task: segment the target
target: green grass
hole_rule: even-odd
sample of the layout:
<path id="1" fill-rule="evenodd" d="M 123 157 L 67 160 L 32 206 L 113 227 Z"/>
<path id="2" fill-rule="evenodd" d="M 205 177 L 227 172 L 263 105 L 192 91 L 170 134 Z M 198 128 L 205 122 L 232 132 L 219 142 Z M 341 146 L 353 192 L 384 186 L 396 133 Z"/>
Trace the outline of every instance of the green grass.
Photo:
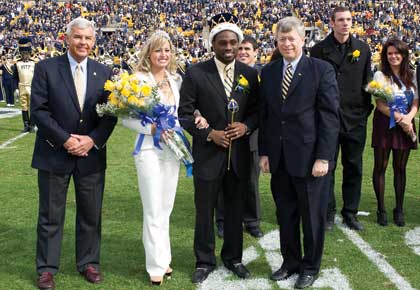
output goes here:
<path id="1" fill-rule="evenodd" d="M 108 143 L 108 167 L 103 209 L 103 234 L 101 260 L 104 282 L 98 285 L 91 285 L 84 281 L 75 269 L 74 238 L 75 204 L 74 191 L 72 186 L 68 194 L 65 230 L 63 241 L 60 270 L 56 277 L 57 289 L 155 289 L 150 286 L 145 268 L 144 250 L 141 239 L 142 213 L 134 164 L 131 154 L 135 134 L 118 124 Z M 34 140 L 34 134 L 30 134 L 14 142 L 10 147 L 0 150 L 0 194 L 1 198 L 0 223 L 0 247 L 1 251 L 0 276 L 0 290 L 25 289 L 35 289 L 36 274 L 35 269 L 35 247 L 38 198 L 36 171 L 30 167 Z M 375 223 L 376 202 L 371 184 L 372 158 L 372 150 L 370 146 L 370 132 L 365 152 L 364 175 L 361 210 L 371 212 L 370 216 L 360 218 L 366 230 L 359 234 L 377 251 L 383 254 L 391 265 L 415 288 L 420 288 L 420 257 L 414 254 L 404 243 L 404 233 L 420 225 L 420 199 L 417 184 L 420 174 L 419 151 L 413 152 L 409 159 L 406 196 L 406 227 L 398 228 L 391 223 L 387 228 L 380 227 Z M 161 289 L 197 289 L 189 280 L 194 267 L 193 244 L 194 212 L 192 179 L 184 178 L 186 170 L 182 169 L 174 209 L 171 220 L 171 236 L 174 274 L 173 279 L 165 282 Z M 322 269 L 337 267 L 349 279 L 352 289 L 367 290 L 398 289 L 358 250 L 339 229 L 335 228 L 333 232 L 327 234 Z M 262 229 L 266 233 L 277 228 L 274 211 L 274 206 L 269 188 L 269 175 L 261 176 Z M 244 249 L 250 246 L 256 247 L 260 257 L 248 266 L 254 277 L 267 278 L 270 273 L 270 269 L 256 240 L 245 234 Z M 22 126 L 20 116 L 9 119 L 0 119 L 0 144 L 19 134 Z M 390 221 L 392 221 L 392 209 L 394 205 L 394 198 L 392 182 L 392 172 L 388 169 L 386 189 L 386 201 Z M 337 186 L 337 203 L 341 207 L 340 186 Z M 337 171 L 337 185 L 341 184 L 341 167 Z M 219 264 L 221 241 L 217 240 L 217 252 Z M 276 284 L 272 283 L 272 289 L 279 289 Z"/>

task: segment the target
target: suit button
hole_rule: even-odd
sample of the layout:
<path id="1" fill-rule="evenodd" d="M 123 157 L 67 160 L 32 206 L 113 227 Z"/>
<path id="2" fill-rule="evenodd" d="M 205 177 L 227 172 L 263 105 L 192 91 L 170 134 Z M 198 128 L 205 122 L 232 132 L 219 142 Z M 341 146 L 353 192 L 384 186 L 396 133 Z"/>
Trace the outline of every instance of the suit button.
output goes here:
<path id="1" fill-rule="evenodd" d="M 281 140 L 283 140 L 283 137 L 281 136 L 278 138 Z"/>
<path id="2" fill-rule="evenodd" d="M 83 123 L 83 119 L 80 119 L 80 123 Z"/>
<path id="3" fill-rule="evenodd" d="M 286 123 L 286 121 L 281 121 L 281 125 L 287 124 Z"/>

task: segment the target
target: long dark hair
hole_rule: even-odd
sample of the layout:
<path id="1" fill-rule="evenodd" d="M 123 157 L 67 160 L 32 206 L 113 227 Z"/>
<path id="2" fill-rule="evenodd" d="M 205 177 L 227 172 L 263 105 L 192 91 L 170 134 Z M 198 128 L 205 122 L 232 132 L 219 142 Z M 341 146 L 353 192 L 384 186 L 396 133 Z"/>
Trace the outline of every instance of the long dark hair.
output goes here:
<path id="1" fill-rule="evenodd" d="M 396 38 L 391 39 L 387 40 L 382 49 L 381 54 L 381 70 L 385 75 L 391 79 L 397 84 L 400 89 L 401 87 L 401 82 L 408 88 L 417 88 L 413 81 L 414 71 L 410 68 L 409 61 L 409 49 L 406 43 Z M 400 75 L 399 79 L 393 72 L 387 57 L 387 51 L 390 46 L 392 46 L 396 48 L 398 52 L 402 55 L 403 59 L 400 65 Z"/>

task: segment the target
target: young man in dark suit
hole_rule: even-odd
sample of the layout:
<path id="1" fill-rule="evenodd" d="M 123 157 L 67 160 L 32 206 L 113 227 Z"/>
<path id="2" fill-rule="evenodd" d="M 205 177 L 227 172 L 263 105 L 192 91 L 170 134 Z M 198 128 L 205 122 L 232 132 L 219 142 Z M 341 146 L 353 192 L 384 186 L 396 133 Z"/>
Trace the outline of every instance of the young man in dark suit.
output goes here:
<path id="1" fill-rule="evenodd" d="M 262 70 L 261 79 L 259 143 L 260 167 L 262 171 L 271 173 L 271 188 L 276 207 L 277 220 L 280 226 L 280 237 L 281 251 L 284 261 L 281 267 L 270 276 L 272 280 L 284 280 L 296 273 L 300 274 L 294 287 L 299 289 L 309 287 L 317 278 L 320 268 L 324 242 L 324 228 L 328 194 L 323 190 L 328 179 L 328 173 L 334 162 L 334 156 L 339 128 L 338 107 L 338 89 L 333 68 L 325 61 L 306 57 L 303 52 L 305 33 L 304 24 L 295 17 L 286 17 L 278 22 L 276 34 L 279 51 L 283 57 L 266 65 Z M 300 234 L 300 222 L 302 226 L 304 238 L 302 248 Z"/>
<path id="2" fill-rule="evenodd" d="M 32 83 L 31 108 L 33 120 L 38 128 L 32 162 L 32 167 L 38 169 L 39 201 L 39 211 L 37 232 L 36 267 L 39 275 L 38 282 L 39 289 L 53 289 L 55 285 L 53 277 L 59 269 L 60 250 L 64 223 L 67 189 L 72 176 L 75 185 L 76 203 L 76 261 L 78 270 L 91 284 L 102 281 L 100 270 L 101 210 L 105 180 L 106 158 L 106 143 L 116 123 L 116 118 L 105 116 L 101 118 L 96 114 L 96 104 L 106 102 L 108 94 L 104 90 L 104 83 L 111 77 L 111 71 L 103 65 L 88 58 L 95 41 L 95 29 L 93 23 L 83 18 L 76 18 L 68 24 L 66 34 L 68 53 L 39 62 L 36 66 Z"/>
<path id="3" fill-rule="evenodd" d="M 223 247 L 221 254 L 224 265 L 240 278 L 249 277 L 249 272 L 242 263 L 243 236 L 242 227 L 242 206 L 243 195 L 247 188 L 247 181 L 249 177 L 250 159 L 248 135 L 257 127 L 258 119 L 257 105 L 258 83 L 257 71 L 242 63 L 235 61 L 239 45 L 243 38 L 241 30 L 236 24 L 237 18 L 229 13 L 216 15 L 212 20 L 212 28 L 210 32 L 209 39 L 216 57 L 188 68 L 181 88 L 180 97 L 179 117 L 181 124 L 193 137 L 193 156 L 195 161 L 193 166 L 196 215 L 194 246 L 196 261 L 196 268 L 192 277 L 193 283 L 199 283 L 205 280 L 216 265 L 214 225 L 213 216 L 219 190 L 223 191 L 225 211 L 225 230 Z M 194 123 L 194 113 L 198 109 L 210 126 L 206 129 L 197 129 Z M 228 109 L 228 104 L 232 99 L 236 101 L 239 109 L 234 115 L 234 122 L 231 123 L 232 114 Z M 228 168 L 228 154 L 231 143 L 230 171 Z"/>
<path id="4" fill-rule="evenodd" d="M 362 157 L 366 139 L 367 119 L 372 109 L 371 96 L 364 90 L 371 77 L 371 53 L 367 44 L 349 35 L 352 24 L 352 18 L 350 10 L 345 7 L 336 7 L 333 12 L 330 23 L 334 31 L 323 40 L 312 48 L 310 52 L 311 57 L 319 58 L 329 62 L 334 67 L 340 93 L 340 130 L 336 152 L 335 161 L 337 161 L 339 151 L 341 147 L 341 160 L 343 167 L 342 191 L 343 201 L 342 215 L 344 223 L 350 228 L 356 230 L 362 230 L 363 226 L 358 220 L 356 215 L 358 211 L 361 195 L 362 169 Z M 330 182 L 326 189 L 329 193 L 329 200 L 327 216 L 326 230 L 332 230 L 336 209 L 335 192 L 334 194 L 335 170 L 330 177 Z"/>

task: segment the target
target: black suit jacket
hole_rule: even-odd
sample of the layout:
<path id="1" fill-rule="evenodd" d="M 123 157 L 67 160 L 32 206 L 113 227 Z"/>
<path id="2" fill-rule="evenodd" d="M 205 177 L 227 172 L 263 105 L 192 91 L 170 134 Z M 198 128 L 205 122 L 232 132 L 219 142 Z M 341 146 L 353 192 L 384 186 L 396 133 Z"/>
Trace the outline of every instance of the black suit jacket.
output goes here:
<path id="1" fill-rule="evenodd" d="M 313 46 L 310 52 L 311 57 L 319 58 L 328 62 L 334 67 L 340 93 L 340 113 L 342 129 L 345 131 L 350 130 L 360 125 L 366 126 L 367 119 L 373 108 L 371 101 L 371 95 L 365 91 L 365 87 L 372 77 L 371 66 L 371 52 L 367 44 L 351 36 L 350 43 L 351 46 L 347 53 L 349 54 L 356 50 L 360 50 L 360 56 L 358 60 L 353 62 L 351 60 L 351 56 L 347 55 L 342 59 L 336 47 L 333 34 L 332 32 L 324 40 Z"/>
<path id="2" fill-rule="evenodd" d="M 227 110 L 228 100 L 222 82 L 218 73 L 214 58 L 188 68 L 181 87 L 180 96 L 180 104 L 178 112 L 181 125 L 193 136 L 193 156 L 195 160 L 193 167 L 193 172 L 195 176 L 207 180 L 211 180 L 224 175 L 227 165 L 227 149 L 218 146 L 213 142 L 207 142 L 208 135 L 212 129 L 219 130 L 224 130 L 230 122 L 231 118 L 231 113 Z M 239 103 L 239 110 L 234 116 L 236 121 L 242 122 L 246 124 L 250 130 L 255 130 L 258 125 L 258 76 L 256 70 L 236 60 L 234 81 L 231 96 Z M 239 178 L 248 178 L 250 165 L 249 142 L 248 136 L 245 136 L 232 142 L 232 155 L 231 160 L 233 169 Z M 210 126 L 209 128 L 200 130 L 195 127 L 193 113 L 197 108 L 203 117 L 207 120 Z M 242 75 L 249 81 L 249 91 L 246 93 L 235 90 L 240 75 Z"/>
<path id="3" fill-rule="evenodd" d="M 105 66 L 88 58 L 87 69 L 87 88 L 83 112 L 81 112 L 67 54 L 63 55 L 42 61 L 36 64 L 31 91 L 31 116 L 38 128 L 32 162 L 32 167 L 56 173 L 69 173 L 76 169 L 83 174 L 89 174 L 101 171 L 106 168 L 106 142 L 116 124 L 117 118 L 106 116 L 100 118 L 96 112 L 96 104 L 106 102 L 108 94 L 104 90 L 104 83 L 111 77 L 111 71 Z M 97 148 L 93 147 L 88 153 L 88 157 L 77 157 L 67 153 L 63 145 L 71 134 L 89 135 L 93 140 Z"/>
<path id="4" fill-rule="evenodd" d="M 260 112 L 259 145 L 259 156 L 269 156 L 270 173 L 275 173 L 279 166 L 282 156 L 284 156 L 284 163 L 287 171 L 291 176 L 302 177 L 310 176 L 315 159 L 334 160 L 337 138 L 339 130 L 338 101 L 338 89 L 334 71 L 331 65 L 321 60 L 302 56 L 295 70 L 288 92 L 286 100 L 282 100 L 281 92 L 283 75 L 283 58 L 266 65 L 261 72 L 260 95 L 261 99 Z"/>

